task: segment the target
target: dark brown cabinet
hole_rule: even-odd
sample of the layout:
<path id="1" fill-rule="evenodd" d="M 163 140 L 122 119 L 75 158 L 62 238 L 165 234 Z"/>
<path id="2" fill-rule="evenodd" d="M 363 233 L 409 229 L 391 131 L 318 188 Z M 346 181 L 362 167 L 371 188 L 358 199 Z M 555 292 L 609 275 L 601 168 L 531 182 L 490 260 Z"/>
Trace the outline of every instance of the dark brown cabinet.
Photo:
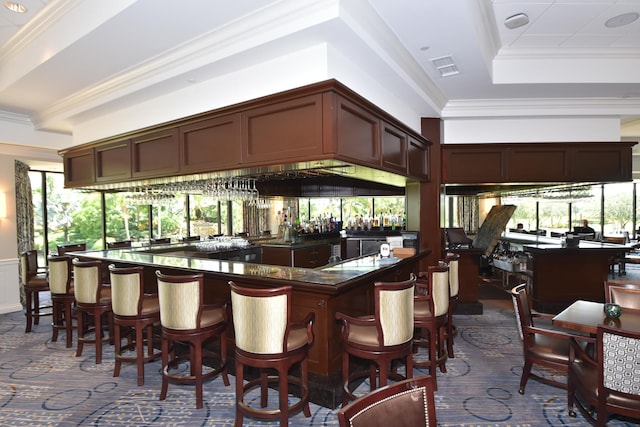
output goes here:
<path id="1" fill-rule="evenodd" d="M 87 149 L 85 148 L 66 153 L 64 156 L 64 164 L 65 186 L 69 187 L 73 187 L 91 184 L 95 183 L 95 164 L 94 149 L 91 148 Z"/>
<path id="2" fill-rule="evenodd" d="M 285 159 L 303 159 L 322 154 L 323 131 L 322 126 L 322 98 L 321 94 L 317 94 L 248 110 L 242 113 L 242 131 L 243 163 L 251 164 L 277 161 L 281 162 Z"/>
<path id="3" fill-rule="evenodd" d="M 382 160 L 381 165 L 384 169 L 404 174 L 407 174 L 407 134 L 399 128 L 387 122 L 382 122 L 382 133 L 381 144 Z"/>
<path id="4" fill-rule="evenodd" d="M 427 181 L 430 180 L 429 165 L 429 148 L 428 143 L 412 136 L 408 134 L 407 148 L 408 146 L 408 175 L 423 181 Z"/>
<path id="5" fill-rule="evenodd" d="M 341 96 L 336 96 L 336 108 L 337 112 L 336 129 L 337 153 L 361 163 L 372 165 L 379 165 L 381 160 L 380 151 L 380 126 L 378 117 L 364 108 Z"/>
<path id="6" fill-rule="evenodd" d="M 131 144 L 130 140 L 124 140 L 101 146 L 95 147 L 96 173 L 96 181 L 99 182 L 125 180 L 131 178 Z"/>
<path id="7" fill-rule="evenodd" d="M 294 267 L 309 268 L 316 268 L 327 264 L 331 255 L 331 244 L 321 244 L 323 245 L 301 248 L 292 250 L 292 261 Z"/>
<path id="8" fill-rule="evenodd" d="M 178 132 L 178 128 L 169 128 L 140 136 L 132 139 L 132 177 L 137 178 L 159 177 L 177 173 L 179 169 L 180 159 Z"/>
<path id="9" fill-rule="evenodd" d="M 196 172 L 209 171 L 213 168 L 222 169 L 239 165 L 241 161 L 241 147 L 240 114 L 237 113 L 180 126 L 179 131 L 181 158 L 180 168 L 181 172 Z"/>

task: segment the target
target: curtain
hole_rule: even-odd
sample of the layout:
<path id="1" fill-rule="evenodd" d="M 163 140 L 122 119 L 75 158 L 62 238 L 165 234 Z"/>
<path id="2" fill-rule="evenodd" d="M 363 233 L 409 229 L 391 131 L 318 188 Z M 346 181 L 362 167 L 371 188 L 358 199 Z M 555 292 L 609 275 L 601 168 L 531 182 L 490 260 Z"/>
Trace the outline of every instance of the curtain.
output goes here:
<path id="1" fill-rule="evenodd" d="M 32 191 L 29 176 L 29 166 L 17 160 L 15 162 L 15 184 L 16 206 L 17 245 L 18 249 L 18 255 L 26 251 L 34 248 L 34 212 L 32 200 Z M 22 278 L 19 279 L 21 304 L 25 305 L 25 294 L 23 286 Z"/>
<path id="2" fill-rule="evenodd" d="M 458 207 L 457 211 L 458 217 L 458 224 L 464 229 L 467 234 L 476 234 L 479 228 L 479 201 L 477 197 L 471 196 L 463 196 L 458 198 Z"/>

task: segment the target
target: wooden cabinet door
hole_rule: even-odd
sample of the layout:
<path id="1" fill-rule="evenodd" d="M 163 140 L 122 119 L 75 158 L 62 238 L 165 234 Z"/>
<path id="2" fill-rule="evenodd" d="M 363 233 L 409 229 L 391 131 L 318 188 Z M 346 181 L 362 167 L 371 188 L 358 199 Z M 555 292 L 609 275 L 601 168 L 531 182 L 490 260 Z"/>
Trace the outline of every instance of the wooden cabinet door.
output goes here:
<path id="1" fill-rule="evenodd" d="M 95 165 L 94 148 L 68 152 L 64 157 L 64 167 L 65 187 L 75 187 L 95 183 Z"/>
<path id="2" fill-rule="evenodd" d="M 327 244 L 323 245 L 293 250 L 293 267 L 310 268 L 316 268 L 328 264 L 329 257 L 331 256 L 331 245 Z"/>
<path id="3" fill-rule="evenodd" d="M 409 135 L 407 144 L 408 146 L 408 175 L 416 178 L 420 180 L 430 180 L 429 159 L 429 155 L 430 153 L 428 143 L 422 141 Z"/>
<path id="4" fill-rule="evenodd" d="M 378 117 L 372 113 L 358 105 L 342 97 L 336 97 L 337 121 L 336 129 L 337 141 L 337 154 L 357 160 L 360 163 L 368 164 L 374 167 L 379 167 L 380 163 L 380 125 Z"/>
<path id="5" fill-rule="evenodd" d="M 323 129 L 322 112 L 322 94 L 316 94 L 251 109 L 242 113 L 242 164 L 257 164 L 276 160 L 293 159 L 303 160 L 322 154 Z"/>
<path id="6" fill-rule="evenodd" d="M 180 157 L 178 132 L 178 128 L 169 128 L 140 136 L 132 139 L 132 175 L 134 178 L 162 176 L 174 174 L 179 171 Z"/>
<path id="7" fill-rule="evenodd" d="M 96 182 L 114 182 L 131 178 L 131 143 L 129 139 L 101 146 L 95 147 L 96 173 Z"/>
<path id="8" fill-rule="evenodd" d="M 262 264 L 272 265 L 287 266 L 291 267 L 292 263 L 291 249 L 289 247 L 263 246 L 262 249 Z"/>
<path id="9" fill-rule="evenodd" d="M 179 131 L 181 155 L 180 171 L 185 172 L 196 172 L 226 169 L 239 165 L 241 161 L 241 145 L 240 114 L 237 113 L 180 126 Z"/>
<path id="10" fill-rule="evenodd" d="M 407 134 L 395 126 L 385 122 L 382 122 L 382 133 L 381 146 L 382 158 L 381 166 L 386 169 L 403 174 L 403 175 L 407 173 Z"/>

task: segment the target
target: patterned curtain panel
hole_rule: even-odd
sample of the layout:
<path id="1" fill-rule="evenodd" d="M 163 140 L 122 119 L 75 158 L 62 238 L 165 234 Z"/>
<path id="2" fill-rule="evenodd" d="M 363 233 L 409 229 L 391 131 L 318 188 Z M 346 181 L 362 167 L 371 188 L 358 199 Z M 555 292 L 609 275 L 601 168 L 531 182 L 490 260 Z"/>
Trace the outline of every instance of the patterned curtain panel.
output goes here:
<path id="1" fill-rule="evenodd" d="M 464 229 L 467 234 L 476 234 L 479 227 L 479 201 L 477 197 L 469 196 L 463 196 L 458 198 L 458 207 L 457 211 L 458 219 L 458 223 Z"/>
<path id="2" fill-rule="evenodd" d="M 15 161 L 15 184 L 16 206 L 17 239 L 18 255 L 30 249 L 34 248 L 34 213 L 32 199 L 32 191 L 28 174 L 29 170 L 29 166 L 19 161 Z M 25 306 L 25 296 L 21 277 L 20 279 L 20 293 L 21 303 Z"/>

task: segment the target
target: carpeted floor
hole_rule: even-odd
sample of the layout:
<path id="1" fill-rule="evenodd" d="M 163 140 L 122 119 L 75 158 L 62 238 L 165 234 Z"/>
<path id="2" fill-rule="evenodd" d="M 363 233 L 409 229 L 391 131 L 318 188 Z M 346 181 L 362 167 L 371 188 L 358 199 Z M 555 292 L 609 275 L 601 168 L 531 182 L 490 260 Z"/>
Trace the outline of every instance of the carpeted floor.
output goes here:
<path id="1" fill-rule="evenodd" d="M 195 409 L 193 387 L 170 385 L 167 400 L 159 402 L 160 382 L 160 361 L 147 364 L 145 386 L 137 387 L 135 366 L 124 365 L 120 377 L 112 378 L 113 350 L 107 346 L 102 365 L 94 365 L 94 351 L 88 346 L 82 357 L 75 357 L 75 349 L 64 348 L 64 336 L 56 343 L 50 342 L 51 328 L 46 324 L 37 325 L 32 333 L 24 334 L 24 315 L 18 312 L 0 316 L 0 426 L 232 426 L 234 418 L 234 378 L 230 377 L 232 385 L 226 388 L 219 378 L 205 385 L 205 408 Z M 528 383 L 525 396 L 517 392 L 522 365 L 521 346 L 515 327 L 515 321 L 510 299 L 483 300 L 484 315 L 456 315 L 455 321 L 459 331 L 455 344 L 456 357 L 447 362 L 447 373 L 438 373 L 439 390 L 435 393 L 439 426 L 586 426 L 585 419 L 568 417 L 565 391 L 532 381 Z M 312 404 L 312 418 L 305 418 L 301 413 L 291 418 L 290 426 L 337 426 L 336 411 Z M 278 425 L 245 419 L 245 426 Z M 609 426 L 628 426 L 637 424 L 615 420 Z"/>

